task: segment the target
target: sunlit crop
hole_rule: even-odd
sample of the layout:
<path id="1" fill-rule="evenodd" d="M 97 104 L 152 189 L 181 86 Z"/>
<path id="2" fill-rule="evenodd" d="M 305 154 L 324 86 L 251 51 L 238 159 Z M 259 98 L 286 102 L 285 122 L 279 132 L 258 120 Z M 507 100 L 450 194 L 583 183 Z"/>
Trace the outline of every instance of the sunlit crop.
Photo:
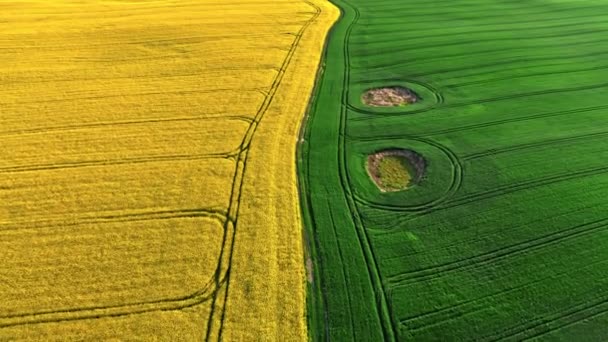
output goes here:
<path id="1" fill-rule="evenodd" d="M 0 2 L 0 327 L 0 340 L 86 339 L 191 340 L 212 339 L 305 340 L 305 278 L 295 166 L 295 154 L 298 132 L 310 95 L 327 31 L 337 16 L 337 10 L 324 0 L 232 1 L 207 0 L 192 2 L 156 1 L 37 1 Z"/>

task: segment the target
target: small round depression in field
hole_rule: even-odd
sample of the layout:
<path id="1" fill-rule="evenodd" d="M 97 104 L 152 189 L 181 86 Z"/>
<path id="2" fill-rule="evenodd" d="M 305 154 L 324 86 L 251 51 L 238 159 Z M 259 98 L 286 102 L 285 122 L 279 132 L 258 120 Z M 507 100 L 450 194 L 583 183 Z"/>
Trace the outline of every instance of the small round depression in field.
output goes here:
<path id="1" fill-rule="evenodd" d="M 413 150 L 405 149 L 386 149 L 369 155 L 366 163 L 367 170 L 370 177 L 381 191 L 386 192 L 393 192 L 406 190 L 413 185 L 419 182 L 424 174 L 426 167 L 426 161 L 422 156 Z"/>
<path id="2" fill-rule="evenodd" d="M 365 105 L 377 107 L 389 107 L 404 106 L 418 102 L 421 98 L 413 90 L 400 86 L 389 86 L 387 87 L 374 88 L 366 91 L 362 94 L 362 101 Z"/>

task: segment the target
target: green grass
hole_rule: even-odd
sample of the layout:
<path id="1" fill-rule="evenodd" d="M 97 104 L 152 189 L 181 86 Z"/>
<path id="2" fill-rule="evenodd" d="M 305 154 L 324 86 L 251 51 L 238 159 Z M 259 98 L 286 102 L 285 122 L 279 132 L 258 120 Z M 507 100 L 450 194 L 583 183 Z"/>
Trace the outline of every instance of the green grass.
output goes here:
<path id="1" fill-rule="evenodd" d="M 313 339 L 338 341 L 425 340 L 520 340 L 525 339 L 594 341 L 606 339 L 608 312 L 608 66 L 608 3 L 602 1 L 558 0 L 507 1 L 497 0 L 412 1 L 378 0 L 334 0 L 344 11 L 328 42 L 324 74 L 320 79 L 300 154 L 300 176 L 305 216 L 315 273 L 309 296 L 309 315 Z M 392 148 L 413 149 L 427 160 L 424 181 L 407 191 L 381 192 L 369 178 L 364 163 L 370 152 Z M 413 89 L 423 100 L 405 107 L 383 108 L 362 105 L 361 93 L 369 88 L 398 85 Z"/>

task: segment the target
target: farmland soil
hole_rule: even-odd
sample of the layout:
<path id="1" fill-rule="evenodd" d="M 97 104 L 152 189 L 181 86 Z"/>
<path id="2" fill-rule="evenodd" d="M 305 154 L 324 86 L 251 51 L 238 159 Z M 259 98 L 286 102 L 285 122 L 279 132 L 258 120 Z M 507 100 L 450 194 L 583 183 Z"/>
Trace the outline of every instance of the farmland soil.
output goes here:
<path id="1" fill-rule="evenodd" d="M 370 106 L 381 107 L 400 106 L 418 102 L 420 98 L 413 90 L 404 87 L 396 86 L 392 86 L 390 87 L 376 88 L 366 91 L 362 96 L 363 103 Z"/>

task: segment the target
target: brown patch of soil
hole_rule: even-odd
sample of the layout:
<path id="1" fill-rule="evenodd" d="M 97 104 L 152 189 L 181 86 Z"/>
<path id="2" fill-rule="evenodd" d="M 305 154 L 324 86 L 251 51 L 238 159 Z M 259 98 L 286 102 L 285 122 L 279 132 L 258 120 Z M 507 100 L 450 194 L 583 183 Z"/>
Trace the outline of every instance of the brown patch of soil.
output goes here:
<path id="1" fill-rule="evenodd" d="M 370 177 L 382 192 L 391 192 L 405 190 L 403 189 L 387 188 L 382 185 L 383 183 L 379 171 L 379 164 L 382 159 L 387 156 L 400 156 L 406 158 L 413 170 L 410 183 L 416 184 L 421 180 L 425 173 L 427 164 L 425 159 L 415 151 L 406 149 L 387 149 L 369 155 L 367 161 L 367 170 Z"/>
<path id="2" fill-rule="evenodd" d="M 385 107 L 405 105 L 415 103 L 420 99 L 414 91 L 404 87 L 396 86 L 392 86 L 390 87 L 376 88 L 368 90 L 362 95 L 362 102 L 367 105 L 372 106 Z"/>
<path id="3" fill-rule="evenodd" d="M 310 284 L 312 284 L 314 281 L 313 268 L 313 263 L 310 257 L 306 259 L 306 267 L 307 279 Z"/>

